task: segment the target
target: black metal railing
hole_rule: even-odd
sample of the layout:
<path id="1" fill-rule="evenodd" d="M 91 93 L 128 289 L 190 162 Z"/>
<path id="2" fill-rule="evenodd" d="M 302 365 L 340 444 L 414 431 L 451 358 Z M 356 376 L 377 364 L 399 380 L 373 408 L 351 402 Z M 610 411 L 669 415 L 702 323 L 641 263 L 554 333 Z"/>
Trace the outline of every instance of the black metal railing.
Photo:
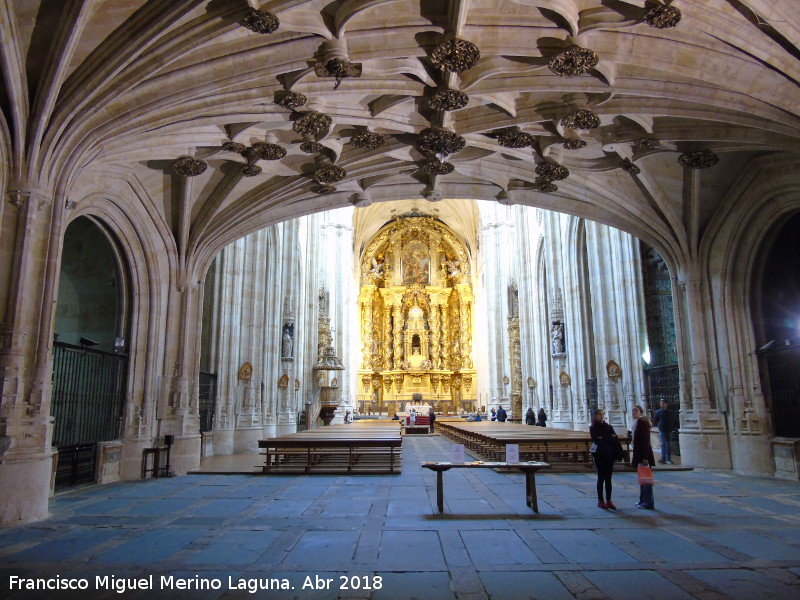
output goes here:
<path id="1" fill-rule="evenodd" d="M 594 415 L 598 408 L 598 387 L 597 378 L 590 378 L 585 380 L 586 392 L 586 400 L 589 418 L 593 419 Z"/>
<path id="2" fill-rule="evenodd" d="M 199 389 L 198 387 L 199 399 L 200 433 L 208 432 L 212 431 L 215 412 L 216 400 L 216 396 L 217 374 L 201 371 L 199 373 Z"/>
<path id="3" fill-rule="evenodd" d="M 679 434 L 680 389 L 679 370 L 677 365 L 666 365 L 664 366 L 648 368 L 643 370 L 645 385 L 645 396 L 648 403 L 650 419 L 654 419 L 655 411 L 660 408 L 660 403 L 662 399 L 667 401 L 668 407 L 672 412 L 675 418 L 672 436 L 672 454 L 680 455 Z"/>
<path id="4" fill-rule="evenodd" d="M 56 471 L 56 491 L 93 482 L 97 442 L 120 439 L 128 364 L 128 356 L 55 341 L 53 350 L 53 384 L 51 414 L 54 420 L 53 440 L 52 445 L 59 450 L 59 462 Z"/>

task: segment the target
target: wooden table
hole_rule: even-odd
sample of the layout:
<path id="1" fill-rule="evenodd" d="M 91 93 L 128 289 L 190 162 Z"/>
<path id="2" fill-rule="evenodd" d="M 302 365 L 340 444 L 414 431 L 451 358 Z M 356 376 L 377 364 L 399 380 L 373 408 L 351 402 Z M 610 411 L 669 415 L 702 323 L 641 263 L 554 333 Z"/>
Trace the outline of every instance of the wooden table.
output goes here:
<path id="1" fill-rule="evenodd" d="M 510 468 L 517 469 L 525 473 L 526 487 L 526 503 L 534 512 L 539 513 L 535 479 L 535 474 L 538 470 L 551 467 L 549 463 L 537 461 L 517 462 L 518 463 L 474 461 L 461 463 L 447 462 L 422 462 L 421 466 L 436 472 L 437 476 L 437 502 L 439 513 L 443 513 L 443 478 L 442 473 L 452 468 Z"/>

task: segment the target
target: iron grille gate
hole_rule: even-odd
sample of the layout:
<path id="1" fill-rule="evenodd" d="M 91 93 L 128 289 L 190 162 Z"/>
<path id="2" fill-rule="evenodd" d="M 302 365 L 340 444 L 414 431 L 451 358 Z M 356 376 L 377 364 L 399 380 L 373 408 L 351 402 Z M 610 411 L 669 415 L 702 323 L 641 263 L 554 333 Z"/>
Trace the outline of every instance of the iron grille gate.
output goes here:
<path id="1" fill-rule="evenodd" d="M 200 426 L 200 433 L 208 432 L 212 431 L 216 400 L 216 390 L 217 374 L 199 371 L 199 404 Z"/>
<path id="2" fill-rule="evenodd" d="M 58 491 L 94 482 L 98 442 L 119 439 L 126 383 L 128 356 L 55 341 L 53 351 L 53 384 L 51 414 L 54 419 L 53 446 L 58 449 L 59 456 L 54 490 Z"/>
<path id="3" fill-rule="evenodd" d="M 771 394 L 774 432 L 776 436 L 787 437 L 800 437 L 800 347 L 789 348 L 770 351 L 767 357 L 768 370 Z"/>
<path id="4" fill-rule="evenodd" d="M 598 408 L 598 387 L 597 378 L 590 378 L 586 380 L 586 394 L 587 398 L 586 400 L 589 418 L 591 423 Z"/>
<path id="5" fill-rule="evenodd" d="M 672 454 L 680 455 L 679 434 L 679 422 L 678 418 L 680 407 L 680 399 L 679 370 L 677 365 L 667 365 L 665 366 L 648 368 L 643 370 L 645 383 L 645 393 L 650 409 L 650 418 L 653 419 L 655 412 L 660 406 L 661 399 L 667 400 L 668 407 L 676 417 L 672 434 Z"/>

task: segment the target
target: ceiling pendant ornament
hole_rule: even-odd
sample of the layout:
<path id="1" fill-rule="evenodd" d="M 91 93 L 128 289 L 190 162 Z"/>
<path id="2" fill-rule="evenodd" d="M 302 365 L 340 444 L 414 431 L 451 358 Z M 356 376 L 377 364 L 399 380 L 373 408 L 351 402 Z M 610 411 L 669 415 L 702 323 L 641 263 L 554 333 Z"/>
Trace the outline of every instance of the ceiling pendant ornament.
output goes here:
<path id="1" fill-rule="evenodd" d="M 307 103 L 308 99 L 305 95 L 297 92 L 287 91 L 275 102 L 280 106 L 286 109 L 295 110 L 303 106 Z"/>
<path id="2" fill-rule="evenodd" d="M 431 55 L 431 59 L 434 65 L 445 71 L 458 73 L 469 69 L 475 66 L 480 58 L 480 52 L 476 45 L 466 40 L 456 38 L 452 38 L 442 43 L 434 49 Z"/>
<path id="3" fill-rule="evenodd" d="M 362 63 L 351 63 L 348 59 L 340 57 L 336 57 L 330 59 L 323 63 L 317 63 L 314 68 L 315 73 L 318 77 L 327 78 L 331 77 L 336 79 L 334 90 L 338 89 L 341 83 L 344 78 L 359 78 L 362 73 Z"/>
<path id="4" fill-rule="evenodd" d="M 550 59 L 548 66 L 551 71 L 560 76 L 578 76 L 587 72 L 596 66 L 599 60 L 597 53 L 589 49 L 574 45 L 561 51 Z"/>
<path id="5" fill-rule="evenodd" d="M 659 145 L 659 141 L 654 138 L 642 138 L 633 142 L 632 146 L 635 150 L 640 152 L 654 149 L 655 147 Z"/>
<path id="6" fill-rule="evenodd" d="M 535 169 L 535 172 L 543 182 L 550 183 L 565 179 L 569 176 L 569 171 L 565 166 L 554 163 L 544 162 L 537 165 Z"/>
<path id="7" fill-rule="evenodd" d="M 468 103 L 469 99 L 468 95 L 460 91 L 451 89 L 444 89 L 436 92 L 429 100 L 429 105 L 433 110 L 442 111 L 454 111 L 464 108 Z"/>
<path id="8" fill-rule="evenodd" d="M 260 166 L 253 164 L 247 164 L 242 167 L 241 172 L 243 176 L 249 177 L 256 176 L 262 173 L 262 169 Z"/>
<path id="9" fill-rule="evenodd" d="M 338 190 L 336 187 L 329 185 L 321 185 L 314 190 L 316 194 L 322 195 L 326 195 L 334 193 Z"/>
<path id="10" fill-rule="evenodd" d="M 564 141 L 563 145 L 564 149 L 573 150 L 581 149 L 587 146 L 587 142 L 585 140 L 576 138 L 571 138 Z"/>
<path id="11" fill-rule="evenodd" d="M 644 18 L 645 22 L 651 27 L 659 29 L 663 29 L 675 27 L 681 21 L 681 11 L 676 7 L 663 5 L 659 5 L 649 10 Z"/>
<path id="12" fill-rule="evenodd" d="M 246 14 L 242 22 L 243 26 L 252 31 L 257 33 L 266 34 L 272 33 L 278 29 L 280 23 L 278 17 L 267 11 L 251 8 Z"/>
<path id="13" fill-rule="evenodd" d="M 448 155 L 462 150 L 466 144 L 466 140 L 461 136 L 453 132 L 445 130 L 439 130 L 427 129 L 421 132 L 417 141 L 417 147 L 423 154 L 430 155 Z"/>
<path id="14" fill-rule="evenodd" d="M 367 131 L 353 135 L 350 140 L 351 144 L 358 148 L 371 150 L 379 148 L 385 144 L 385 136 L 374 132 Z"/>
<path id="15" fill-rule="evenodd" d="M 497 139 L 500 145 L 507 148 L 523 148 L 531 146 L 535 140 L 531 134 L 521 131 L 519 128 L 515 127 L 500 134 Z"/>
<path id="16" fill-rule="evenodd" d="M 574 129 L 580 129 L 585 130 L 590 129 L 594 129 L 600 126 L 600 119 L 595 113 L 589 110 L 579 110 L 571 115 L 562 118 L 561 123 L 562 127 Z"/>
<path id="17" fill-rule="evenodd" d="M 631 161 L 627 157 L 621 162 L 620 166 L 623 170 L 634 176 L 641 174 L 641 169 Z"/>
<path id="18" fill-rule="evenodd" d="M 678 160 L 679 164 L 684 167 L 694 169 L 703 169 L 712 167 L 718 163 L 719 158 L 714 152 L 707 150 L 701 150 L 699 151 L 689 152 L 681 154 Z"/>
<path id="19" fill-rule="evenodd" d="M 446 175 L 452 173 L 454 170 L 454 164 L 434 158 L 431 158 L 423 164 L 422 169 L 423 172 L 430 175 Z"/>
<path id="20" fill-rule="evenodd" d="M 430 186 L 426 186 L 422 191 L 421 194 L 427 201 L 432 202 L 437 202 L 442 201 L 444 197 L 441 191 L 434 187 Z"/>
<path id="21" fill-rule="evenodd" d="M 263 142 L 259 142 L 254 144 L 246 151 L 245 156 L 249 160 L 278 160 L 284 158 L 288 152 L 284 148 L 276 144 Z"/>
<path id="22" fill-rule="evenodd" d="M 202 174 L 207 168 L 208 164 L 204 161 L 195 157 L 185 155 L 177 158 L 172 164 L 172 171 L 177 174 L 186 177 L 193 177 Z"/>
<path id="23" fill-rule="evenodd" d="M 344 169 L 335 165 L 326 165 L 315 170 L 313 176 L 314 180 L 323 185 L 334 183 L 340 181 L 345 178 L 347 174 Z"/>
<path id="24" fill-rule="evenodd" d="M 325 147 L 320 143 L 315 141 L 307 140 L 300 143 L 299 147 L 302 152 L 309 154 L 314 154 L 320 152 Z"/>
<path id="25" fill-rule="evenodd" d="M 247 147 L 243 144 L 235 142 L 229 141 L 222 144 L 222 150 L 239 154 L 241 154 L 245 151 Z"/>
<path id="26" fill-rule="evenodd" d="M 308 111 L 303 113 L 294 121 L 293 130 L 297 133 L 305 137 L 313 138 L 325 135 L 329 130 L 332 124 L 332 118 L 325 114 L 314 111 Z"/>

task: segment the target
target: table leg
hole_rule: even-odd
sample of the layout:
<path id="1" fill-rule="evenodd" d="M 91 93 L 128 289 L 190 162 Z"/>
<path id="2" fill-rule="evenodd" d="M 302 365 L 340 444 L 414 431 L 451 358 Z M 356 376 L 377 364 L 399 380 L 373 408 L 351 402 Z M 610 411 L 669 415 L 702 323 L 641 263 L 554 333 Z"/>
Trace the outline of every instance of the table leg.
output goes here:
<path id="1" fill-rule="evenodd" d="M 439 512 L 443 513 L 443 470 L 436 470 L 437 478 L 437 503 Z"/>
<path id="2" fill-rule="evenodd" d="M 526 471 L 526 499 L 527 505 L 531 507 L 535 513 L 539 512 L 535 478 L 535 471 Z"/>

